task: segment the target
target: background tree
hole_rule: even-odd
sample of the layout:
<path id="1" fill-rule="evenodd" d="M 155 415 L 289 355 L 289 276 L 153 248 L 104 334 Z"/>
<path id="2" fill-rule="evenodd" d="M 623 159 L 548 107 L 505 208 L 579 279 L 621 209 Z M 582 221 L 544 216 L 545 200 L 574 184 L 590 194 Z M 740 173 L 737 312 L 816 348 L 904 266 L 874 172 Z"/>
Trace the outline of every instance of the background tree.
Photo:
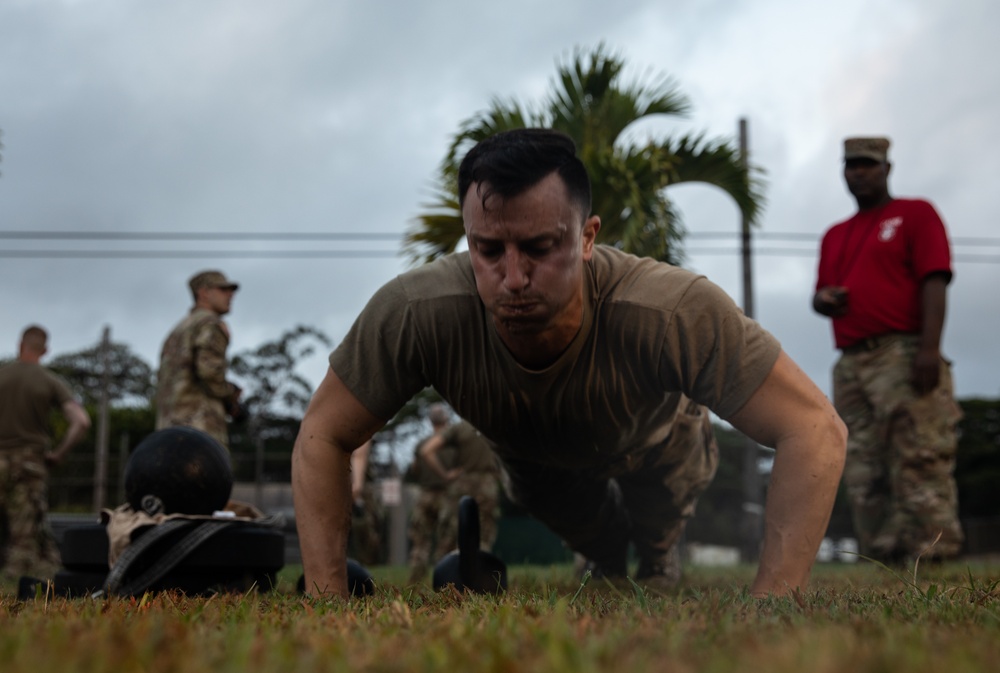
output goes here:
<path id="1" fill-rule="evenodd" d="M 298 365 L 321 347 L 327 352 L 333 343 L 325 333 L 313 327 L 299 325 L 282 334 L 278 339 L 235 354 L 229 362 L 229 372 L 243 388 L 241 403 L 247 417 L 230 425 L 230 447 L 237 480 L 290 481 L 290 455 L 302 418 L 313 392 L 310 384 L 297 370 Z"/>
<path id="2" fill-rule="evenodd" d="M 155 391 L 153 371 L 149 364 L 133 352 L 127 344 L 110 342 L 108 348 L 109 381 L 108 398 L 110 406 L 149 406 Z M 76 393 L 80 395 L 85 406 L 95 406 L 100 402 L 104 367 L 102 347 L 100 343 L 92 347 L 54 357 L 45 364 L 50 369 L 64 378 Z"/>
<path id="3" fill-rule="evenodd" d="M 996 496 L 997 486 L 1000 482 L 1000 399 L 967 399 L 959 401 L 964 416 L 959 425 L 960 434 L 955 476 L 958 489 L 960 512 L 963 519 L 970 518 L 1000 517 L 1000 500 Z"/>
<path id="4" fill-rule="evenodd" d="M 685 232 L 680 217 L 663 190 L 670 185 L 701 181 L 718 187 L 731 196 L 744 216 L 754 223 L 763 204 L 762 184 L 740 161 L 738 150 L 725 140 L 706 140 L 702 134 L 638 142 L 625 133 L 638 121 L 658 115 L 685 115 L 690 105 L 669 77 L 661 75 L 630 83 L 623 80 L 624 60 L 600 44 L 590 52 L 577 50 L 569 61 L 560 65 L 550 94 L 534 108 L 511 99 L 494 99 L 490 107 L 465 121 L 454 138 L 442 165 L 428 211 L 416 218 L 405 240 L 404 249 L 414 262 L 427 261 L 452 251 L 464 234 L 457 190 L 457 170 L 463 156 L 475 143 L 498 132 L 522 127 L 548 127 L 572 136 L 593 183 L 593 212 L 603 219 L 597 242 L 609 243 L 628 252 L 675 263 L 683 261 L 681 243 Z"/>
<path id="5" fill-rule="evenodd" d="M 327 335 L 314 327 L 300 325 L 283 333 L 277 340 L 264 343 L 255 349 L 242 351 L 230 358 L 229 371 L 243 387 L 241 402 L 250 416 L 266 420 L 296 414 L 300 419 L 307 406 L 312 394 L 311 385 L 295 368 L 304 359 L 314 354 L 320 345 L 327 351 L 333 343 Z"/>
<path id="6" fill-rule="evenodd" d="M 443 401 L 439 393 L 432 387 L 427 387 L 412 397 L 374 437 L 373 460 L 384 463 L 392 462 L 402 470 L 411 462 L 415 445 L 432 431 L 427 418 L 428 409 L 431 404 Z"/>

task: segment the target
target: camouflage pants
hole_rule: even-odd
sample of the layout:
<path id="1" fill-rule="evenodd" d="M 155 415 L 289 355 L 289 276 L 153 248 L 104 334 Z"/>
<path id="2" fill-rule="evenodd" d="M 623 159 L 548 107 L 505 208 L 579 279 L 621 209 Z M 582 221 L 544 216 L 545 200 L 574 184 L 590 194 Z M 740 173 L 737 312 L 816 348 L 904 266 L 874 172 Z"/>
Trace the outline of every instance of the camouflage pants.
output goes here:
<path id="1" fill-rule="evenodd" d="M 352 521 L 348 544 L 348 550 L 349 556 L 365 566 L 376 565 L 383 562 L 382 553 L 382 529 L 384 516 L 380 499 L 372 482 L 368 482 L 364 486 L 361 503 L 355 503 L 352 512 Z"/>
<path id="2" fill-rule="evenodd" d="M 442 538 L 439 523 L 442 510 L 445 504 L 446 492 L 444 488 L 421 488 L 415 504 L 409 526 L 409 539 L 410 543 L 409 560 L 409 565 L 411 569 L 411 581 L 415 582 L 424 578 L 432 561 L 432 552 L 435 547 L 435 542 Z M 435 557 L 433 561 L 437 561 L 439 557 Z"/>
<path id="3" fill-rule="evenodd" d="M 661 446 L 628 456 L 625 462 L 603 471 L 572 470 L 523 462 L 505 461 L 505 486 L 511 499 L 522 506 L 556 533 L 576 552 L 591 560 L 613 568 L 631 540 L 641 560 L 655 563 L 666 559 L 681 536 L 687 521 L 694 513 L 697 499 L 714 477 L 720 457 L 707 409 L 688 400 L 680 409 L 671 434 Z"/>
<path id="4" fill-rule="evenodd" d="M 461 498 L 467 495 L 475 499 L 479 508 L 480 530 L 480 548 L 485 551 L 491 551 L 497 535 L 497 522 L 499 514 L 499 485 L 495 473 L 471 472 L 462 474 L 448 485 L 441 512 L 439 529 L 440 533 L 435 557 L 439 559 L 458 547 L 458 505 Z"/>
<path id="5" fill-rule="evenodd" d="M 924 396 L 917 396 L 910 382 L 912 366 L 918 346 L 917 337 L 900 335 L 869 351 L 842 355 L 834 367 L 834 404 L 849 430 L 847 461 L 844 474 L 861 554 L 889 560 L 920 555 L 941 533 L 941 539 L 926 554 L 932 557 L 952 557 L 960 551 L 963 537 L 957 514 L 957 488 L 953 477 L 957 445 L 956 426 L 962 413 L 954 399 L 950 363 L 941 361 L 939 388 Z"/>
<path id="6" fill-rule="evenodd" d="M 0 570 L 0 574 L 6 580 L 12 580 L 24 575 L 50 579 L 60 567 L 61 561 L 59 551 L 46 520 L 47 510 L 47 490 L 48 470 L 45 464 L 43 451 L 39 449 L 0 450 Z"/>

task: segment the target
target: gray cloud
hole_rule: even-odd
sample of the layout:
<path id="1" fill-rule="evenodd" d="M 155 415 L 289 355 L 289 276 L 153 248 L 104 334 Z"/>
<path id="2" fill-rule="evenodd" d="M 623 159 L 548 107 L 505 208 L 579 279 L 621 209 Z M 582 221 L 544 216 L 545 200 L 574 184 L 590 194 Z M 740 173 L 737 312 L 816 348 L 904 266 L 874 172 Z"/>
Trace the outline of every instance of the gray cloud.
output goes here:
<path id="1" fill-rule="evenodd" d="M 235 350 L 251 347 L 300 322 L 317 326 L 338 340 L 374 289 L 404 268 L 401 258 L 316 260 L 232 259 L 221 254 L 236 249 L 296 249 L 310 245 L 241 242 L 246 232 L 402 232 L 422 204 L 451 132 L 495 96 L 535 100 L 549 84 L 557 60 L 602 40 L 625 55 L 637 76 L 648 70 L 672 74 L 694 105 L 690 119 L 644 122 L 634 133 L 705 131 L 733 138 L 740 115 L 750 120 L 752 161 L 767 170 L 769 203 L 761 231 L 816 233 L 853 210 L 839 175 L 840 140 L 852 132 L 885 131 L 895 139 L 893 187 L 898 194 L 926 196 L 937 204 L 956 237 L 992 236 L 1000 205 L 981 178 L 998 174 L 998 112 L 998 49 L 988 32 L 1000 10 L 980 0 L 949 8 L 934 2 L 851 1 L 820 7 L 788 0 L 695 2 L 510 2 L 500 10 L 444 0 L 413 4 L 292 1 L 128 3 L 46 1 L 0 5 L 0 123 L 5 146 L 0 171 L 0 231 L 26 230 L 230 232 L 233 240 L 203 244 L 220 255 L 209 259 L 0 259 L 0 353 L 12 353 L 20 328 L 32 321 L 49 326 L 56 353 L 94 344 L 104 324 L 154 364 L 163 335 L 188 307 L 185 279 L 201 268 L 220 267 L 243 283 L 231 316 Z M 825 390 L 834 353 L 827 323 L 808 311 L 816 259 L 784 256 L 756 259 L 757 315 Z M 1000 282 L 1000 264 L 958 262 L 946 338 L 961 395 L 997 395 L 995 340 L 1000 320 L 989 290 Z M 733 206 L 707 188 L 685 187 L 673 192 L 692 232 L 738 227 Z M 736 255 L 691 254 L 689 263 L 741 297 Z M 4 249 L 108 247 L 109 243 L 1 241 Z M 188 244 L 154 242 L 113 246 L 131 249 L 188 249 Z M 318 381 L 325 369 L 321 358 L 309 363 L 308 377 Z M 343 243 L 342 248 L 371 249 L 373 244 Z"/>

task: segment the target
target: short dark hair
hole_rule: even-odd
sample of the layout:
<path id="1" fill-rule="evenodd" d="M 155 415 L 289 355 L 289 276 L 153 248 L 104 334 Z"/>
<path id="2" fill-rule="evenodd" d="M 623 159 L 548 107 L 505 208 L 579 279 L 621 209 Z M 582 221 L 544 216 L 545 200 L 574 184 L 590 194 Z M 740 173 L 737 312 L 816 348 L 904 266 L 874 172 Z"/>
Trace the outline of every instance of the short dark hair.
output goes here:
<path id="1" fill-rule="evenodd" d="M 21 338 L 21 345 L 27 347 L 36 352 L 41 352 L 46 350 L 48 335 L 45 329 L 38 325 L 30 325 L 23 330 Z"/>
<path id="2" fill-rule="evenodd" d="M 460 164 L 458 175 L 459 202 L 462 207 L 471 184 L 489 183 L 489 190 L 479 193 L 484 206 L 488 197 L 496 195 L 504 199 L 518 196 L 552 173 L 557 172 L 566 186 L 570 199 L 579 205 L 585 220 L 591 213 L 591 183 L 585 167 L 577 156 L 575 142 L 565 134 L 550 129 L 525 128 L 498 133 L 483 140 L 471 149 Z"/>

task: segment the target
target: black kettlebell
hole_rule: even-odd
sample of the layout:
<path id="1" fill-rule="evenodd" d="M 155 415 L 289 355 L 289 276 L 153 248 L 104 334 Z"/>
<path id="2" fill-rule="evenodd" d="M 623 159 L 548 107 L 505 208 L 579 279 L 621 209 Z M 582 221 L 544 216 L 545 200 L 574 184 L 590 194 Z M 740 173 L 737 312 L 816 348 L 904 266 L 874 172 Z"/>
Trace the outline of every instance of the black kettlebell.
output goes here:
<path id="1" fill-rule="evenodd" d="M 494 555 L 480 549 L 480 526 L 478 505 L 473 497 L 463 496 L 459 501 L 458 524 L 458 550 L 450 553 L 440 560 L 434 568 L 433 577 L 433 588 L 438 591 L 450 584 L 460 591 L 466 590 L 476 593 L 500 594 L 507 589 L 507 574 L 506 565 Z"/>
<path id="2" fill-rule="evenodd" d="M 375 582 L 369 571 L 362 565 L 353 559 L 348 558 L 347 563 L 348 589 L 352 597 L 361 597 L 373 594 L 375 589 Z M 305 578 L 303 573 L 300 577 L 297 583 L 297 590 L 300 594 L 305 593 Z"/>

